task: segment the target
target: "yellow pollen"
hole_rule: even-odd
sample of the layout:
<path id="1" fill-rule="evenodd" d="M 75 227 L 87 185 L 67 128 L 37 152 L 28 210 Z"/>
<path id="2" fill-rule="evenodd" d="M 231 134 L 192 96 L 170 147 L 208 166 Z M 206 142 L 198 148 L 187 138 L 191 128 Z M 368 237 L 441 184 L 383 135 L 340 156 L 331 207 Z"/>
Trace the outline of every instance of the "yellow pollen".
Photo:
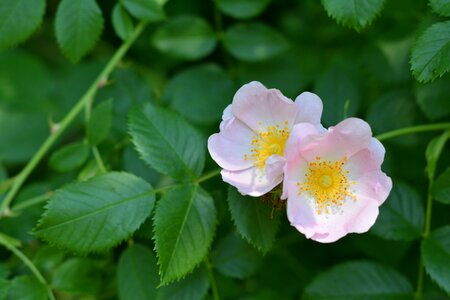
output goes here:
<path id="1" fill-rule="evenodd" d="M 260 169 L 264 168 L 268 157 L 275 154 L 278 155 L 283 156 L 284 150 L 288 136 L 289 136 L 290 130 L 287 120 L 282 128 L 280 125 L 271 126 L 267 126 L 267 128 L 257 131 L 256 130 L 251 142 L 252 149 L 250 154 L 244 154 L 244 160 L 253 159 L 254 165 Z M 262 127 L 262 124 L 259 125 Z"/>
<path id="2" fill-rule="evenodd" d="M 300 195 L 306 193 L 314 199 L 318 214 L 324 212 L 327 214 L 334 209 L 338 209 L 344 204 L 345 200 L 349 198 L 356 202 L 356 197 L 351 190 L 351 185 L 357 183 L 348 179 L 349 171 L 344 169 L 347 159 L 346 157 L 335 161 L 323 160 L 319 157 L 316 157 L 316 161 L 309 163 L 305 174 L 305 178 L 303 182 L 297 182 L 297 186 L 299 190 L 298 194 Z"/>

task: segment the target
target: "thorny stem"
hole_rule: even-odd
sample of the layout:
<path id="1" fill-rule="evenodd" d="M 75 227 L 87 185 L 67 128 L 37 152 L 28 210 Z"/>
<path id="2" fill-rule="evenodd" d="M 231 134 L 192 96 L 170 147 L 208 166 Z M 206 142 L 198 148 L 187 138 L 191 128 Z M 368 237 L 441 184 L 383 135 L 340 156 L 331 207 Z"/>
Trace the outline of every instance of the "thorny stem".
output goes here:
<path id="1" fill-rule="evenodd" d="M 90 87 L 82 97 L 75 105 L 58 125 L 46 140 L 20 173 L 17 176 L 11 188 L 1 204 L 0 209 L 0 217 L 10 214 L 10 205 L 12 201 L 22 185 L 31 173 L 46 154 L 62 134 L 84 108 L 87 102 L 93 98 L 97 90 L 99 85 L 104 79 L 108 77 L 123 57 L 127 51 L 139 36 L 147 24 L 142 21 L 136 28 L 127 41 L 124 42 L 98 76 Z"/>
<path id="2" fill-rule="evenodd" d="M 6 239 L 4 238 L 0 238 L 0 244 L 1 244 L 9 250 L 23 262 L 30 270 L 37 279 L 40 282 L 46 287 L 48 296 L 50 300 L 55 300 L 55 298 L 51 289 L 50 286 L 34 264 L 30 261 L 28 257 L 23 254 L 22 252 Z"/>

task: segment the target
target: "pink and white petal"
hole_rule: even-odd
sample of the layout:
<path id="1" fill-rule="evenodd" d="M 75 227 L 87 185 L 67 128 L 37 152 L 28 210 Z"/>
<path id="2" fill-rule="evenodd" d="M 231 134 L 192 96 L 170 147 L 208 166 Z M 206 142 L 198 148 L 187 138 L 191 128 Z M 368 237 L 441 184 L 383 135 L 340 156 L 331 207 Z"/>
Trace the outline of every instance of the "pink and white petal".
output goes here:
<path id="1" fill-rule="evenodd" d="M 266 163 L 266 175 L 269 180 L 273 180 L 277 178 L 282 174 L 283 174 L 283 170 L 286 163 L 286 162 L 285 158 L 279 155 L 272 155 L 267 158 Z"/>
<path id="2" fill-rule="evenodd" d="M 300 232 L 304 234 L 308 239 L 318 232 L 326 232 L 317 222 L 316 215 L 312 206 L 314 199 L 311 198 L 304 194 L 300 195 L 296 192 L 290 192 L 297 189 L 295 182 L 291 181 L 288 184 L 289 193 L 289 197 L 287 203 L 287 216 L 290 223 L 293 226 Z"/>
<path id="3" fill-rule="evenodd" d="M 376 139 L 373 137 L 368 147 L 368 148 L 362 150 L 350 157 L 346 165 L 346 169 L 350 172 L 348 178 L 351 180 L 357 180 L 366 174 L 380 169 L 384 159 L 385 150 L 382 144 Z"/>
<path id="4" fill-rule="evenodd" d="M 297 108 L 293 102 L 293 101 L 285 97 L 279 90 L 273 89 L 268 89 L 258 82 L 254 81 L 243 86 L 238 90 L 233 99 L 232 107 L 233 115 L 239 119 L 253 130 L 258 131 L 262 129 L 266 130 L 267 126 L 280 125 L 282 128 L 287 121 L 289 126 L 293 126 L 297 113 Z"/>
<path id="5" fill-rule="evenodd" d="M 323 213 L 321 214 L 316 214 L 316 218 L 317 226 L 326 230 L 323 230 L 312 236 L 311 239 L 324 243 L 329 243 L 334 242 L 343 237 L 349 233 L 360 233 L 368 231 L 372 227 L 375 222 L 379 212 L 378 207 L 379 204 L 371 199 L 360 197 L 355 201 L 351 200 L 347 200 L 342 207 L 342 213 L 328 214 Z"/>
<path id="6" fill-rule="evenodd" d="M 234 117 L 232 110 L 232 104 L 229 104 L 224 110 L 222 116 L 222 120 L 225 121 L 233 117 Z"/>
<path id="7" fill-rule="evenodd" d="M 322 117 L 323 105 L 322 100 L 315 94 L 308 92 L 303 92 L 295 99 L 295 103 L 298 108 L 298 112 L 295 123 L 311 123 L 315 125 L 320 125 L 321 115 Z"/>
<path id="8" fill-rule="evenodd" d="M 223 122 L 225 123 L 221 132 L 211 135 L 208 140 L 208 149 L 211 156 L 220 167 L 233 171 L 247 169 L 253 165 L 253 161 L 250 159 L 245 159 L 245 155 L 251 153 L 251 141 L 254 133 L 246 126 L 238 120 L 233 118 Z"/>
<path id="9" fill-rule="evenodd" d="M 356 181 L 356 185 L 354 187 L 354 192 L 357 197 L 361 197 L 371 199 L 380 205 L 386 200 L 392 188 L 392 181 L 390 177 L 380 170 L 376 170 L 371 172 L 367 173 Z"/>
<path id="10" fill-rule="evenodd" d="M 240 193 L 244 195 L 248 195 L 256 197 L 263 195 L 270 191 L 276 186 L 282 182 L 283 176 L 282 174 L 276 178 L 269 179 L 264 171 L 255 167 L 250 168 L 245 170 L 239 171 L 235 171 L 221 170 L 222 180 L 236 187 Z"/>
<path id="11" fill-rule="evenodd" d="M 319 138 L 320 140 L 322 135 L 319 135 L 319 131 L 317 127 L 310 123 L 299 123 L 294 126 L 290 134 L 285 146 L 284 155 L 287 160 L 292 160 L 297 158 L 297 157 L 302 155 L 302 150 L 308 147 L 311 142 L 315 143 Z"/>
<path id="12" fill-rule="evenodd" d="M 348 158 L 360 151 L 368 147 L 371 141 L 372 137 L 372 133 L 370 127 L 367 122 L 357 118 L 349 118 L 344 120 L 338 124 L 334 127 L 330 127 L 328 131 L 329 134 L 328 139 L 328 146 L 333 145 L 335 154 L 339 156 L 346 156 Z"/>

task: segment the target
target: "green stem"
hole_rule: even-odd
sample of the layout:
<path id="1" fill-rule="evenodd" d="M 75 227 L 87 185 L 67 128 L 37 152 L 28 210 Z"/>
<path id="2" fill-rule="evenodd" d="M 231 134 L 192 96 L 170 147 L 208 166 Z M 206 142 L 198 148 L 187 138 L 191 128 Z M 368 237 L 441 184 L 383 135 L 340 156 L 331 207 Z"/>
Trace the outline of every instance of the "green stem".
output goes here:
<path id="1" fill-rule="evenodd" d="M 92 149 L 92 151 L 94 155 L 95 160 L 99 169 L 102 174 L 107 172 L 107 170 L 99 152 L 98 148 L 95 146 L 93 146 Z"/>
<path id="2" fill-rule="evenodd" d="M 54 300 L 55 300 L 55 298 L 50 287 L 50 286 L 42 275 L 37 268 L 20 250 L 10 243 L 7 239 L 1 238 L 0 239 L 0 243 L 8 249 L 24 263 L 30 270 L 40 283 L 41 283 L 46 286 L 49 299 Z"/>
<path id="3" fill-rule="evenodd" d="M 53 192 L 47 192 L 47 193 L 34 197 L 19 203 L 18 204 L 13 206 L 11 210 L 13 214 L 21 211 L 29 207 L 46 202 L 51 196 L 52 196 Z"/>
<path id="4" fill-rule="evenodd" d="M 434 124 L 431 124 L 414 126 L 410 127 L 403 128 L 396 130 L 391 131 L 381 134 L 375 137 L 380 141 L 396 137 L 404 135 L 412 134 L 420 132 L 434 131 L 450 129 L 450 123 L 438 123 Z"/>
<path id="5" fill-rule="evenodd" d="M 214 300 L 220 300 L 220 299 L 216 282 L 213 271 L 213 267 L 209 260 L 209 258 L 205 258 L 205 263 L 209 279 L 210 282 Z"/>
<path id="6" fill-rule="evenodd" d="M 222 169 L 217 169 L 209 172 L 200 177 L 195 181 L 198 183 L 200 183 L 210 179 L 220 174 L 221 170 Z"/>
<path id="7" fill-rule="evenodd" d="M 124 42 L 104 68 L 90 87 L 82 97 L 68 113 L 54 131 L 47 139 L 24 168 L 17 176 L 11 188 L 1 204 L 0 209 L 0 216 L 9 214 L 10 210 L 9 206 L 22 185 L 31 173 L 57 140 L 83 109 L 88 101 L 90 101 L 94 96 L 100 83 L 106 78 L 107 78 L 117 65 L 134 42 L 139 36 L 145 27 L 146 24 L 142 22 L 136 28 L 127 41 Z"/>

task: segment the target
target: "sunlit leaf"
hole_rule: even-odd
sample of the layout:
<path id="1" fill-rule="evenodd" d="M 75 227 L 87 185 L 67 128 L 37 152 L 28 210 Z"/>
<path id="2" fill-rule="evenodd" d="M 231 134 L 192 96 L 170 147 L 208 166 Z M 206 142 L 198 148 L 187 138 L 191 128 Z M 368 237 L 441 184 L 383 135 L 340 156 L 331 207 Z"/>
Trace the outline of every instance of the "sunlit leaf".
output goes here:
<path id="1" fill-rule="evenodd" d="M 155 230 L 155 239 L 156 249 L 159 261 L 161 280 L 163 285 L 182 278 L 193 270 L 203 259 L 209 250 L 215 230 L 216 222 L 216 211 L 213 200 L 202 188 L 197 185 L 186 185 L 169 190 L 159 202 L 155 214 L 154 222 Z"/>
<path id="2" fill-rule="evenodd" d="M 70 184 L 56 191 L 46 207 L 46 211 L 35 230 L 35 234 L 40 238 L 58 247 L 81 253 L 105 250 L 114 246 L 128 237 L 142 224 L 149 215 L 153 207 L 155 198 L 150 185 L 141 179 L 130 174 L 121 172 L 113 172 L 96 177 L 84 182 Z"/>

